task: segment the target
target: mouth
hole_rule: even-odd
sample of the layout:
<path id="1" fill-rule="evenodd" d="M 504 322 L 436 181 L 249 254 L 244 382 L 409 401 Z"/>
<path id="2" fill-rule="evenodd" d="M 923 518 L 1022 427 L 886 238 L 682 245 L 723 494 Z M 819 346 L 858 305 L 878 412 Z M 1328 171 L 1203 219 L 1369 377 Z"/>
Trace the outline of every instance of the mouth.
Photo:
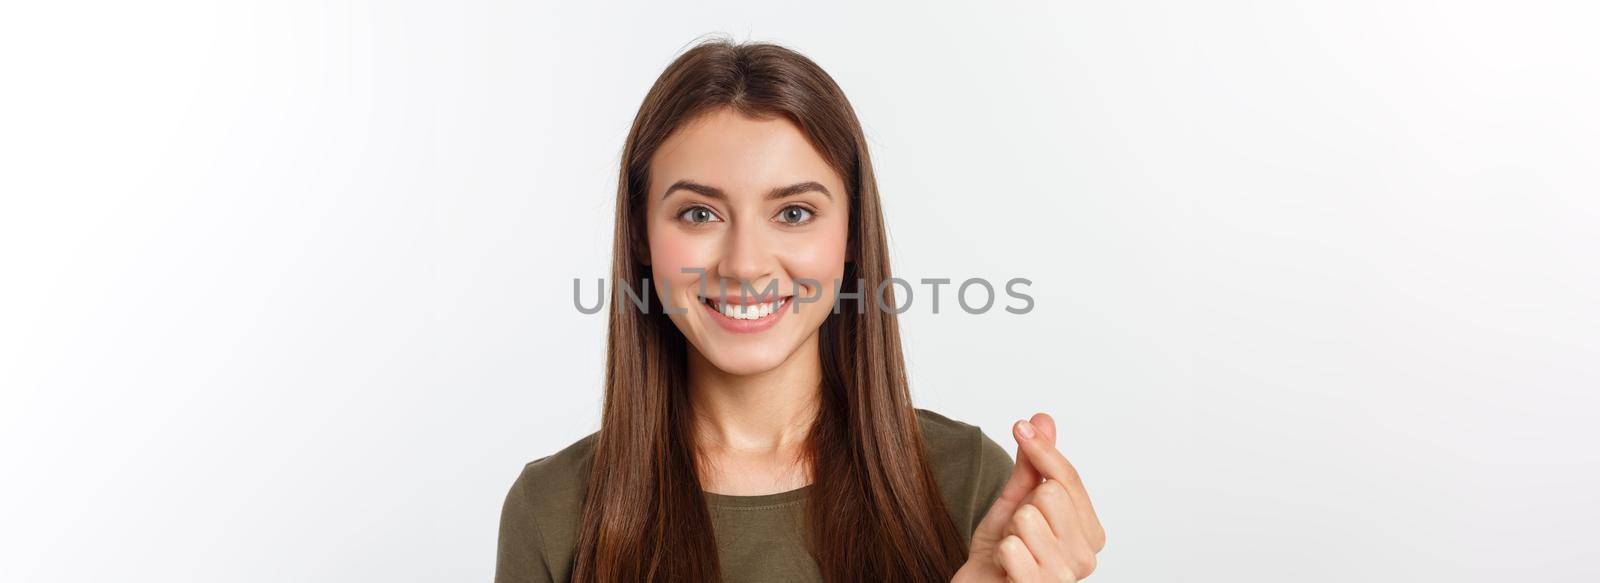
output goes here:
<path id="1" fill-rule="evenodd" d="M 784 296 L 769 302 L 744 303 L 723 301 L 716 298 L 701 297 L 701 304 L 717 323 L 730 332 L 741 333 L 755 333 L 771 328 L 783 315 L 793 296 Z"/>

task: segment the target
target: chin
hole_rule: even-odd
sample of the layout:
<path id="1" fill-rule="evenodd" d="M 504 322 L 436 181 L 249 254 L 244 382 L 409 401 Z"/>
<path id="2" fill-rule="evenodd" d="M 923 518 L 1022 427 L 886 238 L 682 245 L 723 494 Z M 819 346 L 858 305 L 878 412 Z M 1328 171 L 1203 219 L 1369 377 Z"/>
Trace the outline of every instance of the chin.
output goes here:
<path id="1" fill-rule="evenodd" d="M 707 347 L 711 350 L 701 351 L 704 358 L 719 370 L 729 375 L 746 376 L 768 372 L 780 366 L 788 357 L 789 353 L 776 346 L 768 347 L 745 344 L 740 346 Z"/>

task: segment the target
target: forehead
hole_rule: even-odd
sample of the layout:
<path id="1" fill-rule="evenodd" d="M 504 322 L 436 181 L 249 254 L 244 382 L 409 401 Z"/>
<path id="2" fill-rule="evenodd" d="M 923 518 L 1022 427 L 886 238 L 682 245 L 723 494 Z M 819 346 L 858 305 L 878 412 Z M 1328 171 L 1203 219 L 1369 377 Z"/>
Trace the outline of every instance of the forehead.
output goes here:
<path id="1" fill-rule="evenodd" d="M 689 179 L 723 189 L 732 197 L 747 196 L 765 192 L 771 188 L 806 181 L 818 181 L 837 193 L 845 192 L 841 179 L 795 124 L 783 117 L 761 119 L 748 117 L 730 109 L 723 108 L 699 116 L 685 123 L 670 135 L 652 157 L 650 168 L 650 192 L 657 194 L 678 180 Z"/>

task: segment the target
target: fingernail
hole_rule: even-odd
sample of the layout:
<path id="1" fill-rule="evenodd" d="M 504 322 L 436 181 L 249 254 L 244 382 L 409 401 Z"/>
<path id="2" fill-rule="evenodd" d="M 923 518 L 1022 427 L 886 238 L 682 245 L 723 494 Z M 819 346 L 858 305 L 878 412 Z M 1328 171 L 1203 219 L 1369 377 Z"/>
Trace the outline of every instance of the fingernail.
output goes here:
<path id="1" fill-rule="evenodd" d="M 1018 422 L 1018 431 L 1025 439 L 1033 439 L 1036 435 L 1036 431 L 1030 422 L 1023 420 Z"/>

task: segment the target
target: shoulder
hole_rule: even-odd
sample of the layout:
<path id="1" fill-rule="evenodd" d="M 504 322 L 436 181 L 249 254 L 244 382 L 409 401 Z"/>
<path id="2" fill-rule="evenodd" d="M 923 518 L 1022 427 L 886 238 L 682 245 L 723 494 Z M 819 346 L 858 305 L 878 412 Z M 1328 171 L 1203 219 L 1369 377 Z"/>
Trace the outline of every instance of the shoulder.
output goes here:
<path id="1" fill-rule="evenodd" d="M 592 464 L 598 433 L 591 433 L 555 453 L 525 464 L 513 487 L 513 491 L 522 488 L 532 492 L 537 492 L 542 499 L 548 502 L 559 501 L 574 493 L 579 497 L 579 503 L 587 485 L 588 471 Z"/>
<path id="2" fill-rule="evenodd" d="M 571 563 L 596 442 L 598 434 L 593 433 L 578 440 L 555 453 L 525 464 L 506 496 L 502 511 L 500 531 L 501 571 L 546 570 L 553 580 L 564 580 Z M 506 577 L 498 580 L 525 580 L 519 577 Z"/>
<path id="3" fill-rule="evenodd" d="M 948 509 L 965 536 L 970 536 L 971 532 L 999 494 L 1013 467 L 1013 460 L 1003 447 L 987 436 L 979 427 L 953 419 L 929 410 L 917 409 L 916 413 L 927 452 L 929 463 L 943 495 Z"/>
<path id="4" fill-rule="evenodd" d="M 986 435 L 979 427 L 953 419 L 927 409 L 915 409 L 916 414 L 928 452 L 930 462 L 937 469 L 944 467 L 952 469 L 969 470 L 975 465 L 994 463 L 1004 465 L 1008 472 L 1013 461 L 1004 448 Z"/>

